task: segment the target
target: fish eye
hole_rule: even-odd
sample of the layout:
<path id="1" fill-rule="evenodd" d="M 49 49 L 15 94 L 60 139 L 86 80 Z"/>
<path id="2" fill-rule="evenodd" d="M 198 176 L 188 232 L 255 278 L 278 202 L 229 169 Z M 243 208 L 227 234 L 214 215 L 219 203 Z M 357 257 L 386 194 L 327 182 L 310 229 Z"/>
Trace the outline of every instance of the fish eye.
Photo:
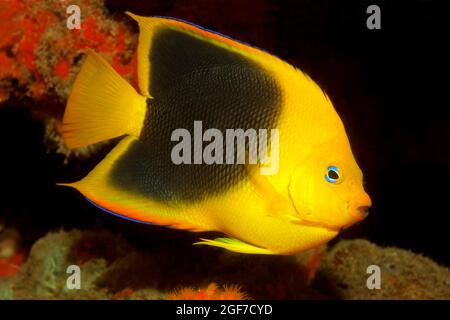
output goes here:
<path id="1" fill-rule="evenodd" d="M 339 171 L 338 167 L 334 166 L 329 166 L 327 169 L 327 174 L 326 172 L 325 179 L 330 183 L 336 183 L 338 182 L 340 178 Z"/>

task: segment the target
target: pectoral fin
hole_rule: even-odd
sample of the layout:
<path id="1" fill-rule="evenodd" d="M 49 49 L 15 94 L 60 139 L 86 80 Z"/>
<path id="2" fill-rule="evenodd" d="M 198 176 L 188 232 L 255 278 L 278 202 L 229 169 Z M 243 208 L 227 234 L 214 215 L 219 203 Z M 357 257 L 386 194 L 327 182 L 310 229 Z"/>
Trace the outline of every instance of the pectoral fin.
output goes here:
<path id="1" fill-rule="evenodd" d="M 274 217 L 289 214 L 290 203 L 289 199 L 282 195 L 272 184 L 268 179 L 267 176 L 261 175 L 258 168 L 256 166 L 250 169 L 250 165 L 248 171 L 250 180 L 258 192 L 262 195 L 265 200 L 267 204 L 267 212 L 269 216 Z"/>

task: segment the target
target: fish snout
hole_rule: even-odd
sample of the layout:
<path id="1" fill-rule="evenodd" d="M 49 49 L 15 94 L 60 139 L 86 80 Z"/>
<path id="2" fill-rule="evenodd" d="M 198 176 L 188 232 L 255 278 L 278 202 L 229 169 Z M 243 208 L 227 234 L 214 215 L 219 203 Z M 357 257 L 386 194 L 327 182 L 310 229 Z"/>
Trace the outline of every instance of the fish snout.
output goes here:
<path id="1" fill-rule="evenodd" d="M 367 193 L 363 193 L 363 194 L 355 198 L 351 206 L 350 212 L 351 216 L 359 221 L 364 219 L 368 216 L 369 212 L 369 208 L 372 206 L 371 200 Z"/>

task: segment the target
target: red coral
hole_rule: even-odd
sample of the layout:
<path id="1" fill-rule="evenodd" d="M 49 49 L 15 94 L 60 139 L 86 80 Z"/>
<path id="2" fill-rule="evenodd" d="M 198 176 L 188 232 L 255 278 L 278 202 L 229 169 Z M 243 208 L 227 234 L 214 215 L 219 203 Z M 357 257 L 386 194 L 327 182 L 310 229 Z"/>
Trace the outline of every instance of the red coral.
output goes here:
<path id="1" fill-rule="evenodd" d="M 15 26 L 17 18 L 23 10 L 23 4 L 17 0 L 5 0 L 0 2 L 0 79 L 10 76 L 11 77 L 20 77 L 21 72 L 20 68 L 20 64 L 15 61 L 12 56 L 12 50 L 14 45 L 19 41 L 22 36 L 19 28 Z"/>
<path id="2" fill-rule="evenodd" d="M 114 21 L 106 15 L 102 0 L 74 0 L 69 4 L 77 4 L 81 10 L 81 29 L 68 30 L 66 26 L 66 11 L 67 3 L 50 0 L 37 1 L 31 0 L 1 0 L 0 5 L 0 102 L 8 97 L 11 89 L 4 80 L 16 79 L 21 87 L 28 88 L 27 93 L 35 98 L 39 98 L 43 94 L 53 91 L 63 100 L 67 97 L 68 90 L 76 72 L 72 72 L 74 67 L 78 67 L 81 54 L 85 52 L 87 48 L 91 48 L 108 58 L 120 74 L 130 79 L 134 79 L 135 73 L 134 61 L 131 65 L 131 56 L 127 50 L 133 49 L 137 37 L 130 31 L 130 27 L 119 21 Z"/>
<path id="3" fill-rule="evenodd" d="M 6 258 L 0 259 L 0 278 L 5 277 L 14 276 L 18 271 L 20 267 L 24 261 L 25 256 L 24 253 L 18 253 L 9 258 Z"/>
<path id="4" fill-rule="evenodd" d="M 125 288 L 127 289 L 124 289 L 115 294 L 112 299 L 115 300 L 124 300 L 128 299 L 133 295 L 134 291 L 130 288 Z"/>
<path id="5" fill-rule="evenodd" d="M 70 64 L 66 59 L 62 58 L 55 64 L 55 65 L 53 73 L 57 76 L 64 80 L 67 79 L 67 78 L 69 74 L 71 65 Z"/>
<path id="6" fill-rule="evenodd" d="M 102 34 L 99 30 L 96 20 L 92 16 L 85 19 L 84 24 L 84 29 L 83 27 L 84 33 L 84 39 L 91 42 L 94 45 L 98 43 L 102 43 L 105 39 L 105 35 Z M 97 17 L 98 19 L 98 14 Z"/>
<path id="7" fill-rule="evenodd" d="M 323 248 L 320 248 L 316 250 L 312 250 L 312 253 L 308 259 L 305 271 L 305 277 L 308 284 L 310 284 L 314 279 L 316 275 L 316 273 L 320 265 L 322 257 L 323 257 L 324 253 Z"/>
<path id="8" fill-rule="evenodd" d="M 221 290 L 216 283 L 212 283 L 205 288 L 195 289 L 190 287 L 186 287 L 172 292 L 168 294 L 167 299 L 170 300 L 244 300 L 249 299 L 246 293 L 242 292 L 239 286 L 233 285 L 229 286 L 225 286 Z"/>

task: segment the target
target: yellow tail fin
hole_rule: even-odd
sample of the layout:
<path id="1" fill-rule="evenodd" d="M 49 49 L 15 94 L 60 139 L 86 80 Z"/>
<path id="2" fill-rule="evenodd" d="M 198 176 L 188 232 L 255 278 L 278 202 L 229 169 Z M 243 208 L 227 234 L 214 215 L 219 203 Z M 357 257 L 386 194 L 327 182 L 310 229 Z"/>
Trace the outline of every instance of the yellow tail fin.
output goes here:
<path id="1" fill-rule="evenodd" d="M 146 98 L 137 93 L 135 89 L 126 81 L 99 55 L 93 51 L 89 51 L 86 59 L 76 79 L 69 98 L 63 119 L 62 132 L 65 142 L 69 148 L 77 148 L 126 134 L 139 136 L 146 115 Z"/>

